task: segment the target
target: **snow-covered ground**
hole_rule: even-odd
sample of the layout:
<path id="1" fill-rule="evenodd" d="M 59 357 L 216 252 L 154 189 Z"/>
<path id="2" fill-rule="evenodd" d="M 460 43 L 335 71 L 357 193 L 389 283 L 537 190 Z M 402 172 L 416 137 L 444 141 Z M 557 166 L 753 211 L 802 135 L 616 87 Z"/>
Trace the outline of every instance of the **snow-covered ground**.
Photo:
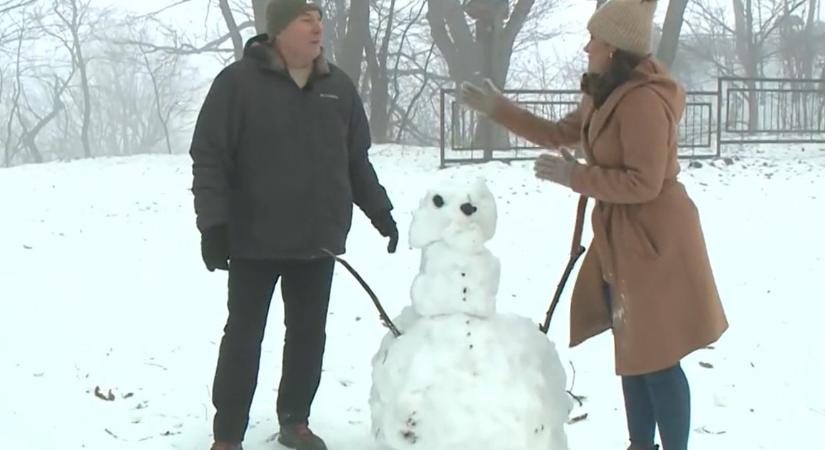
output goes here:
<path id="1" fill-rule="evenodd" d="M 189 158 L 185 155 L 98 159 L 0 169 L 0 318 L 0 431 L 5 449 L 207 449 L 211 438 L 211 384 L 225 313 L 226 273 L 207 273 L 201 262 L 191 200 Z M 825 295 L 820 284 L 825 276 L 825 145 L 730 149 L 734 161 L 704 161 L 701 167 L 686 168 L 681 176 L 700 209 L 713 266 L 732 328 L 713 348 L 697 352 L 684 362 L 693 393 L 692 448 L 709 450 L 817 448 L 825 422 L 825 356 L 819 347 L 825 342 Z M 420 251 L 409 249 L 404 239 L 412 212 L 433 176 L 483 174 L 498 201 L 498 232 L 488 245 L 502 264 L 498 309 L 541 320 L 566 261 L 576 202 L 574 194 L 534 179 L 530 163 L 495 163 L 437 171 L 437 150 L 388 146 L 374 150 L 373 161 L 394 202 L 403 237 L 397 255 L 385 254 L 386 243 L 359 212 L 350 235 L 348 260 L 362 273 L 393 315 L 409 304 L 409 286 L 419 269 Z M 369 431 L 370 361 L 385 333 L 367 296 L 340 266 L 334 283 L 324 376 L 310 424 L 334 450 L 374 450 Z M 619 380 L 613 373 L 611 337 L 607 334 L 574 350 L 566 349 L 568 290 L 551 326 L 550 337 L 557 343 L 575 394 L 586 397 L 572 415 L 588 417 L 566 427 L 572 450 L 624 449 L 626 434 Z M 278 380 L 283 329 L 281 308 L 271 308 L 259 383 L 245 449 L 276 449 L 275 388 Z"/>

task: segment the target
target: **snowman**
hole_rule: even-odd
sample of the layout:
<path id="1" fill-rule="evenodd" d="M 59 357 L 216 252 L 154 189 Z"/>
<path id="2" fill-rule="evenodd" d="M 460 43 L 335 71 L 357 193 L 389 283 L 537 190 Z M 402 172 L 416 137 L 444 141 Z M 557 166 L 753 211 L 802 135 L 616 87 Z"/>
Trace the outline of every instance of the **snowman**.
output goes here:
<path id="1" fill-rule="evenodd" d="M 565 391 L 566 375 L 554 346 L 532 321 L 521 316 L 496 314 L 496 301 L 500 269 L 499 260 L 484 246 L 495 234 L 497 216 L 495 200 L 482 178 L 468 182 L 449 182 L 427 192 L 413 216 L 410 232 L 410 245 L 422 251 L 420 270 L 411 286 L 411 302 L 394 321 L 402 335 L 387 334 L 372 360 L 373 382 L 370 398 L 373 434 L 379 443 L 388 449 L 457 450 L 568 450 L 564 426 L 573 404 Z"/>

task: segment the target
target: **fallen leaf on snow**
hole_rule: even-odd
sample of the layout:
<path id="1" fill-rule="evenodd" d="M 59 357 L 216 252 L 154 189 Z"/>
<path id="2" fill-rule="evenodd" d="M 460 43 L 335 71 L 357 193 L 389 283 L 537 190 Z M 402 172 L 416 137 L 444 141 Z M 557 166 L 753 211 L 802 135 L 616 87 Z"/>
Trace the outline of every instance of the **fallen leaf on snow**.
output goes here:
<path id="1" fill-rule="evenodd" d="M 103 395 L 103 393 L 99 386 L 96 386 L 94 391 L 94 395 L 99 398 L 105 401 L 114 401 L 115 397 L 110 388 L 107 393 Z"/>

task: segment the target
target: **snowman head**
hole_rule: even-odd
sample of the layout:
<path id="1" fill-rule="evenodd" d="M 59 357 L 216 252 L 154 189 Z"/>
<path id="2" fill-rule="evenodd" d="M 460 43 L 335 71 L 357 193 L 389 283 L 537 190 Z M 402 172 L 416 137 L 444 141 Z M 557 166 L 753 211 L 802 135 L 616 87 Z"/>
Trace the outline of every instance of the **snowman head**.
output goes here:
<path id="1" fill-rule="evenodd" d="M 422 248 L 435 242 L 442 241 L 449 246 L 469 251 L 482 247 L 495 233 L 497 214 L 495 200 L 482 177 L 469 181 L 448 180 L 427 191 L 426 195 L 421 199 L 418 209 L 414 211 L 410 230 L 409 243 L 416 248 Z"/>

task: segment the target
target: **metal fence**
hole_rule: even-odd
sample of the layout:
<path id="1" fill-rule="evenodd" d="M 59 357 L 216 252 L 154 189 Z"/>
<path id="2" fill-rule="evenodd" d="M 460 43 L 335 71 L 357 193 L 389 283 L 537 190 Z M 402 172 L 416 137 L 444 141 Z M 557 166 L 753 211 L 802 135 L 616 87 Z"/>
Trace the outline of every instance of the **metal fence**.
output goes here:
<path id="1" fill-rule="evenodd" d="M 719 78 L 717 91 L 688 91 L 685 111 L 679 125 L 679 157 L 684 158 L 704 158 L 721 156 L 723 146 L 727 144 L 825 142 L 825 91 L 821 80 L 804 80 Z M 481 117 L 458 101 L 454 89 L 442 89 L 441 94 L 441 165 L 485 161 L 485 151 L 479 126 L 492 127 L 491 154 L 493 160 L 509 161 L 535 158 L 543 149 L 487 121 L 480 122 Z M 558 120 L 577 106 L 581 93 L 575 90 L 505 90 L 504 94 L 524 108 L 539 116 L 553 121 Z"/>
<path id="2" fill-rule="evenodd" d="M 754 79 L 729 77 L 719 79 L 717 88 L 721 107 L 718 111 L 717 126 L 719 131 L 717 141 L 717 153 L 721 154 L 724 145 L 733 144 L 788 143 L 825 143 L 825 80 L 795 79 Z"/>

